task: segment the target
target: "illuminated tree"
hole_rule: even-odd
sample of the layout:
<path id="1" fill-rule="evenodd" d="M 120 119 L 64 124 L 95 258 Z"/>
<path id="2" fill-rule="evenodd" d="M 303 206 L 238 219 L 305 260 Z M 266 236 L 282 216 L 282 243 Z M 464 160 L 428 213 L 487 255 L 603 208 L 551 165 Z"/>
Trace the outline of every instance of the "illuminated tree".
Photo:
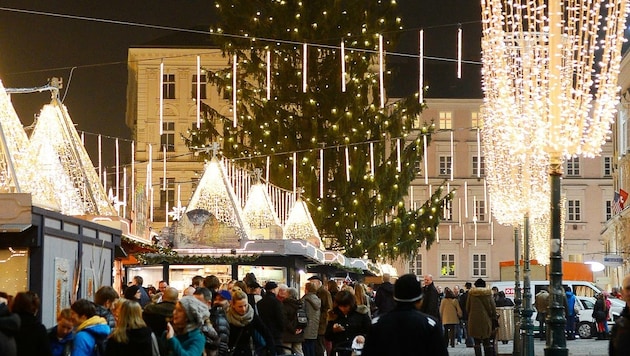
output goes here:
<path id="1" fill-rule="evenodd" d="M 214 38 L 228 59 L 237 58 L 237 88 L 236 127 L 232 125 L 234 117 L 221 115 L 213 108 L 206 108 L 204 117 L 206 130 L 192 130 L 186 140 L 190 148 L 206 145 L 213 140 L 211 130 L 221 135 L 223 155 L 252 168 L 265 166 L 270 156 L 270 183 L 289 189 L 293 186 L 293 156 L 297 157 L 297 184 L 305 190 L 302 196 L 309 206 L 315 223 L 328 248 L 343 250 L 348 256 L 388 259 L 415 254 L 422 243 L 432 244 L 445 201 L 452 199 L 440 187 L 434 191 L 432 198 L 416 210 L 408 210 L 403 201 L 423 153 L 423 134 L 429 141 L 434 126 L 427 125 L 414 131 L 417 137 L 409 137 L 412 127 L 423 107 L 416 95 L 396 100 L 385 100 L 381 108 L 379 58 L 379 35 L 383 35 L 385 46 L 391 49 L 402 24 L 393 1 L 344 1 L 322 0 L 305 2 L 285 1 L 218 0 L 216 6 L 219 17 Z M 233 66 L 210 74 L 208 80 L 227 98 L 232 98 Z M 341 44 L 342 39 L 345 47 L 345 92 L 342 87 Z M 270 98 L 267 99 L 267 58 L 270 58 Z M 307 73 L 304 81 L 304 42 L 307 49 Z M 323 190 L 320 180 L 323 155 Z M 392 74 L 385 71 L 385 81 Z"/>

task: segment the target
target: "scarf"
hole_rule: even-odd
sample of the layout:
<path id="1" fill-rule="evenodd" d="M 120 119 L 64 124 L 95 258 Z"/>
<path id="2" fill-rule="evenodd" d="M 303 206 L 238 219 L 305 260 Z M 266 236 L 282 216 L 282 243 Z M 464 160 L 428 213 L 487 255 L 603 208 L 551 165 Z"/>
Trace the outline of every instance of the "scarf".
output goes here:
<path id="1" fill-rule="evenodd" d="M 254 317 L 254 311 L 252 307 L 248 303 L 247 310 L 244 315 L 240 315 L 235 312 L 233 308 L 228 308 L 226 315 L 228 322 L 233 325 L 241 327 L 244 327 L 251 323 Z"/>

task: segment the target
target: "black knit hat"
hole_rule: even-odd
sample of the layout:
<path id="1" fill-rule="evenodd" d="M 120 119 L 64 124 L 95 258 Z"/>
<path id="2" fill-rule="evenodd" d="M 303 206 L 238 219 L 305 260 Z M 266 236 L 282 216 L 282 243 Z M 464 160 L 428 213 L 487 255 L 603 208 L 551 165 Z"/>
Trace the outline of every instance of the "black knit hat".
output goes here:
<path id="1" fill-rule="evenodd" d="M 485 288 L 486 286 L 486 282 L 482 279 L 481 278 L 477 279 L 474 283 L 475 288 L 476 287 L 480 287 Z"/>
<path id="2" fill-rule="evenodd" d="M 422 287 L 416 276 L 413 274 L 405 274 L 397 279 L 394 286 L 394 300 L 398 302 L 416 302 L 422 298 Z"/>

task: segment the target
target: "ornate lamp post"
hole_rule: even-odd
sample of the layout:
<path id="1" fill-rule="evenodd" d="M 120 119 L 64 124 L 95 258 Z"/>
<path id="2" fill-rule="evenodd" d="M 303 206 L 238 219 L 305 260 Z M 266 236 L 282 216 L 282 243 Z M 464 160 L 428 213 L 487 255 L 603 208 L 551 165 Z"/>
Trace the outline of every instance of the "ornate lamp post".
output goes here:
<path id="1" fill-rule="evenodd" d="M 551 189 L 550 202 L 551 235 L 550 240 L 550 291 L 549 330 L 545 355 L 568 355 L 563 327 L 567 324 L 564 318 L 562 275 L 560 179 L 562 175 L 562 161 L 564 157 L 579 156 L 591 157 L 600 154 L 601 147 L 610 133 L 610 126 L 614 119 L 615 107 L 619 99 L 617 83 L 628 4 L 628 0 L 482 0 L 483 37 L 482 41 L 483 81 L 485 97 L 485 117 L 501 118 L 500 122 L 488 123 L 484 125 L 502 125 L 513 128 L 499 138 L 509 151 L 515 153 L 534 148 L 548 155 L 548 171 Z M 533 140 L 526 145 L 512 136 L 516 132 L 514 128 L 525 129 Z"/>

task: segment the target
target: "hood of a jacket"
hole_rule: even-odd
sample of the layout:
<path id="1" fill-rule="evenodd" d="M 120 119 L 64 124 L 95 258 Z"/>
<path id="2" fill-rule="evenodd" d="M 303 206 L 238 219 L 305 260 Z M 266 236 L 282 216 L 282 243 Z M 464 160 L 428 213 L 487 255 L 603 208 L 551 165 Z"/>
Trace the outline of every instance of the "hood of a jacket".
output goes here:
<path id="1" fill-rule="evenodd" d="M 377 292 L 378 293 L 382 291 L 384 291 L 392 295 L 393 295 L 394 291 L 394 286 L 393 284 L 389 282 L 385 282 L 378 287 Z"/>
<path id="2" fill-rule="evenodd" d="M 490 289 L 484 288 L 473 287 L 469 292 L 469 296 L 490 296 L 492 293 Z"/>
<path id="3" fill-rule="evenodd" d="M 89 332 L 93 334 L 96 337 L 107 337 L 110 332 L 110 328 L 107 324 L 106 319 L 96 315 L 86 320 L 81 324 L 77 327 L 76 332 L 79 332 L 83 330 L 90 329 Z"/>

